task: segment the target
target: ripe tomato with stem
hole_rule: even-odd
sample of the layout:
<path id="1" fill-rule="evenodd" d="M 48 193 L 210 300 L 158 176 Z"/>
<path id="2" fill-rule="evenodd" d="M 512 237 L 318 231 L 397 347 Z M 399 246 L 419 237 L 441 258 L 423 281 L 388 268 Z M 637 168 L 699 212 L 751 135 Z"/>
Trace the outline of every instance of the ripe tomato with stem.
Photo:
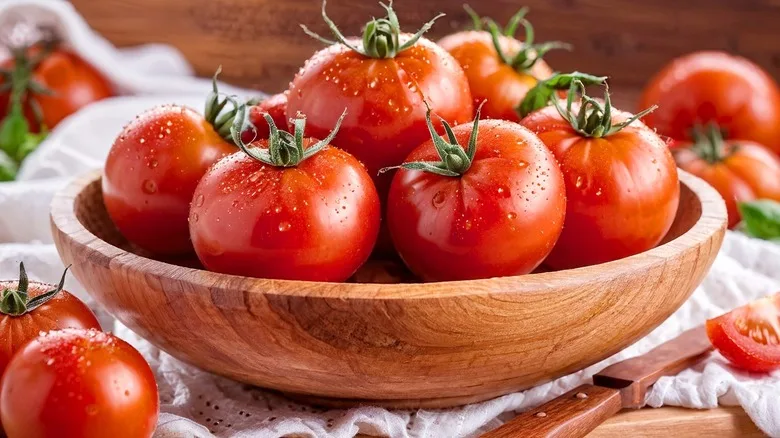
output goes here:
<path id="1" fill-rule="evenodd" d="M 0 376 L 17 350 L 36 337 L 42 332 L 66 328 L 100 329 L 99 323 L 92 311 L 81 301 L 67 291 L 63 291 L 67 267 L 58 285 L 53 285 L 29 281 L 22 261 L 18 281 L 0 281 L 0 343 Z"/>
<path id="2" fill-rule="evenodd" d="M 522 8 L 512 17 L 502 33 L 493 20 L 480 18 L 473 10 L 466 6 L 467 11 L 474 21 L 474 30 L 457 32 L 442 39 L 438 44 L 448 51 L 461 65 L 467 78 L 473 99 L 475 104 L 485 101 L 482 113 L 484 117 L 518 122 L 521 118 L 516 109 L 526 95 L 537 83 L 553 76 L 553 71 L 543 59 L 546 53 L 554 49 L 571 49 L 570 45 L 558 41 L 535 43 L 534 26 L 525 18 L 528 8 Z M 525 38 L 522 43 L 515 38 L 516 31 L 521 24 L 525 31 Z M 483 21 L 487 23 L 487 30 L 484 29 Z"/>
<path id="3" fill-rule="evenodd" d="M 345 37 L 325 13 L 326 4 L 323 0 L 322 15 L 333 36 L 332 40 L 317 35 L 305 28 L 306 32 L 329 46 L 313 55 L 293 79 L 289 90 L 287 110 L 288 120 L 300 113 L 307 115 L 307 135 L 323 139 L 330 131 L 342 110 L 346 108 L 348 114 L 332 144 L 351 154 L 363 163 L 374 180 L 381 198 L 385 198 L 392 178 L 390 174 L 378 175 L 380 169 L 400 164 L 411 151 L 428 137 L 425 119 L 425 101 L 447 122 L 457 124 L 471 120 L 473 111 L 472 100 L 467 80 L 460 66 L 445 50 L 422 36 L 440 15 L 427 23 L 414 35 L 401 32 L 400 24 L 391 4 L 385 5 L 386 17 L 372 20 L 366 25 L 362 39 Z"/>
<path id="4" fill-rule="evenodd" d="M 144 112 L 128 124 L 118 136 L 109 152 L 102 179 L 103 200 L 110 217 L 123 236 L 133 244 L 156 255 L 169 256 L 182 256 L 194 252 L 189 234 L 188 216 L 194 190 L 201 178 L 215 162 L 236 150 L 235 145 L 227 140 L 230 136 L 230 129 L 236 109 L 221 113 L 228 102 L 227 98 L 220 99 L 215 74 L 212 91 L 208 98 L 204 116 L 191 109 L 177 105 L 165 105 Z"/>
<path id="5" fill-rule="evenodd" d="M 279 130 L 270 114 L 264 114 L 271 136 L 248 145 L 243 142 L 240 135 L 248 126 L 244 119 L 245 107 L 241 106 L 237 116 L 233 136 L 241 151 L 222 159 L 205 175 L 196 188 L 190 213 L 190 231 L 197 255 L 205 267 L 211 271 L 262 278 L 344 282 L 368 259 L 375 244 L 380 222 L 380 205 L 378 195 L 369 175 L 362 164 L 350 154 L 329 145 L 346 113 L 342 113 L 333 130 L 321 141 L 303 135 L 307 119 L 301 115 L 293 121 L 293 133 Z"/>
<path id="6" fill-rule="evenodd" d="M 560 239 L 545 263 L 555 269 L 566 269 L 602 263 L 640 253 L 656 246 L 670 229 L 677 212 L 680 191 L 676 165 L 672 156 L 664 141 L 652 130 L 638 120 L 653 108 L 634 115 L 612 108 L 609 92 L 605 91 L 604 100 L 600 101 L 587 96 L 582 81 L 575 79 L 570 81 L 567 100 L 563 103 L 556 97 L 552 98 L 553 105 L 534 111 L 520 123 L 535 133 L 556 157 L 565 178 L 567 199 L 566 221 Z M 581 95 L 579 103 L 573 102 L 579 91 Z"/>
<path id="7" fill-rule="evenodd" d="M 388 198 L 387 213 L 388 224 L 394 244 L 404 262 L 418 276 L 426 281 L 462 280 L 525 274 L 536 268 L 551 251 L 562 230 L 566 207 L 566 201 L 563 177 L 551 153 L 532 132 L 513 122 L 494 120 L 479 122 L 479 108 L 473 124 L 464 124 L 451 128 L 445 121 L 446 140 L 437 134 L 427 112 L 428 127 L 431 138 L 412 152 L 395 175 Z"/>
<path id="8" fill-rule="evenodd" d="M 694 143 L 678 142 L 673 152 L 679 167 L 705 180 L 719 192 L 725 201 L 727 209 L 729 227 L 734 228 L 740 223 L 741 217 L 738 205 L 743 202 L 764 199 L 780 201 L 780 159 L 770 151 L 757 143 L 746 140 L 724 140 L 720 129 L 715 125 L 710 125 L 706 128 L 696 129 Z"/>

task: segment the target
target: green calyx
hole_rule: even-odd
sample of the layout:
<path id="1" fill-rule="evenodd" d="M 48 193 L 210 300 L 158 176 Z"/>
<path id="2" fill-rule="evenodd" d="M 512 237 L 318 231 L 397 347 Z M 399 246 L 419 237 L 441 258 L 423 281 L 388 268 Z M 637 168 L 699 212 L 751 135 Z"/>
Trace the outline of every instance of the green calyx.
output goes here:
<path id="1" fill-rule="evenodd" d="M 231 129 L 238 111 L 238 106 L 234 100 L 218 91 L 217 77 L 222 71 L 221 64 L 216 71 L 212 78 L 212 89 L 207 98 L 205 106 L 204 117 L 213 127 L 222 138 L 228 141 L 232 139 Z M 250 106 L 257 104 L 259 100 L 253 99 L 245 103 Z M 229 101 L 232 105 L 232 109 L 228 111 L 224 112 L 223 111 Z"/>
<path id="2" fill-rule="evenodd" d="M 269 127 L 268 149 L 253 147 L 242 140 L 241 133 L 247 130 L 256 131 L 255 127 L 248 119 L 246 111 L 247 104 L 237 105 L 237 112 L 231 130 L 231 135 L 234 142 L 244 153 L 261 162 L 277 167 L 295 167 L 304 160 L 316 154 L 330 144 L 336 135 L 347 113 L 346 108 L 335 124 L 333 129 L 326 138 L 305 149 L 304 144 L 304 135 L 306 120 L 304 115 L 299 114 L 293 122 L 294 130 L 292 134 L 286 131 L 278 129 L 268 112 L 263 115 Z"/>
<path id="3" fill-rule="evenodd" d="M 733 146 L 727 149 L 723 136 L 722 130 L 715 123 L 711 123 L 704 127 L 700 126 L 695 127 L 691 133 L 695 144 L 691 148 L 699 157 L 711 164 L 715 164 L 724 160 L 733 154 L 738 150 L 738 146 Z"/>
<path id="4" fill-rule="evenodd" d="M 506 27 L 502 31 L 499 27 L 499 30 L 504 36 L 513 37 L 521 21 L 530 9 L 527 7 L 523 7 L 514 14 L 507 23 Z M 472 21 L 473 30 L 480 31 L 484 31 L 484 28 L 489 19 L 479 16 L 474 9 L 467 4 L 462 5 Z"/>
<path id="5" fill-rule="evenodd" d="M 550 51 L 555 49 L 572 50 L 572 45 L 558 41 L 554 41 L 539 43 L 534 43 L 535 35 L 533 27 L 525 16 L 528 11 L 527 7 L 520 9 L 509 21 L 506 27 L 502 30 L 492 19 L 478 17 L 470 8 L 466 10 L 471 15 L 476 27 L 479 26 L 478 30 L 482 30 L 482 22 L 487 23 L 487 30 L 491 35 L 494 47 L 500 60 L 520 73 L 528 73 L 533 67 L 538 62 Z M 525 31 L 525 37 L 520 51 L 511 56 L 504 51 L 500 41 L 501 36 L 514 38 L 519 25 L 522 25 Z"/>
<path id="6" fill-rule="evenodd" d="M 608 87 L 605 81 L 605 91 L 603 103 L 586 95 L 584 82 L 574 78 L 571 82 L 568 90 L 566 107 L 564 108 L 557 97 L 552 99 L 553 104 L 563 119 L 569 122 L 574 130 L 584 137 L 602 138 L 616 133 L 642 117 L 655 110 L 657 106 L 650 107 L 621 123 L 613 124 L 612 113 L 612 107 Z M 575 114 L 572 109 L 574 98 L 580 94 L 580 110 Z"/>
<path id="7" fill-rule="evenodd" d="M 362 40 L 362 48 L 351 44 L 334 23 L 326 14 L 326 0 L 322 2 L 322 16 L 330 30 L 335 40 L 325 38 L 309 30 L 306 26 L 301 24 L 302 29 L 310 36 L 326 44 L 331 45 L 339 43 L 364 56 L 377 59 L 394 58 L 397 54 L 414 46 L 417 42 L 431 27 L 436 20 L 445 15 L 441 13 L 425 24 L 416 34 L 402 45 L 400 41 L 401 30 L 397 16 L 392 8 L 392 0 L 387 5 L 380 3 L 387 13 L 386 18 L 374 19 L 366 24 Z"/>
<path id="8" fill-rule="evenodd" d="M 516 109 L 522 119 L 532 112 L 545 107 L 549 105 L 553 99 L 557 99 L 557 91 L 562 90 L 568 90 L 571 86 L 572 82 L 576 80 L 586 86 L 591 85 L 604 84 L 607 78 L 606 76 L 596 76 L 575 71 L 571 73 L 554 73 L 550 78 L 540 81 L 529 91 Z"/>
<path id="9" fill-rule="evenodd" d="M 478 135 L 478 126 L 483 102 L 477 109 L 468 145 L 465 149 L 459 144 L 450 125 L 445 120 L 441 119 L 449 142 L 437 133 L 432 123 L 430 106 L 426 113 L 426 122 L 437 153 L 441 161 L 436 162 L 415 162 L 405 163 L 398 167 L 414 170 L 420 170 L 444 176 L 457 177 L 466 173 L 471 166 L 476 152 L 476 146 Z M 379 170 L 383 173 L 397 167 L 392 167 Z"/>
<path id="10" fill-rule="evenodd" d="M 9 69 L 0 69 L 0 93 L 9 93 L 7 115 L 0 123 L 0 150 L 2 154 L 0 161 L 0 181 L 7 181 L 14 180 L 20 163 L 48 136 L 48 130 L 43 121 L 42 109 L 35 96 L 40 95 L 53 95 L 52 91 L 33 78 L 34 72 L 43 60 L 48 56 L 58 43 L 55 39 L 45 39 L 38 43 L 40 50 L 30 57 L 30 47 L 19 47 L 10 49 L 13 61 L 13 67 Z M 24 114 L 24 106 L 26 102 L 31 108 L 40 133 L 31 132 L 30 126 Z"/>
<path id="11" fill-rule="evenodd" d="M 30 299 L 28 293 L 29 281 L 23 263 L 20 263 L 20 272 L 18 284 L 16 289 L 4 289 L 0 294 L 0 313 L 10 316 L 20 316 L 33 311 L 50 300 L 58 293 L 63 290 L 64 286 L 65 278 L 70 266 L 66 268 L 59 283 L 56 288 Z"/>

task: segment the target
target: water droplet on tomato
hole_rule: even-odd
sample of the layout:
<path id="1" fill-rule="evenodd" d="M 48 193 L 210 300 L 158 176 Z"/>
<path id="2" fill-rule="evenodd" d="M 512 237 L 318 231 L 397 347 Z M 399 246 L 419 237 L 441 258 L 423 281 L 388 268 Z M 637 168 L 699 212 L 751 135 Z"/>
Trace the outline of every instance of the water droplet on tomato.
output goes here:
<path id="1" fill-rule="evenodd" d="M 291 229 L 291 225 L 290 223 L 285 221 L 286 222 L 281 222 L 278 227 L 278 230 L 281 232 L 285 232 Z"/>
<path id="2" fill-rule="evenodd" d="M 248 178 L 250 182 L 255 183 L 253 182 L 257 182 L 260 177 L 260 172 L 255 172 Z"/>
<path id="3" fill-rule="evenodd" d="M 378 83 L 376 77 L 369 82 L 368 86 L 372 89 L 376 88 Z"/>
<path id="4" fill-rule="evenodd" d="M 142 191 L 147 194 L 153 194 L 157 192 L 157 185 L 154 181 L 150 180 L 145 180 L 142 185 Z"/>
<path id="5" fill-rule="evenodd" d="M 142 144 L 145 143 L 145 139 L 143 138 L 142 138 L 138 141 Z"/>
<path id="6" fill-rule="evenodd" d="M 128 397 L 130 396 L 130 392 L 129 390 L 125 390 L 124 393 L 125 396 Z"/>
<path id="7" fill-rule="evenodd" d="M 503 186 L 499 186 L 497 189 L 497 192 L 498 194 L 504 196 L 502 197 L 506 197 L 510 196 L 509 189 Z"/>
<path id="8" fill-rule="evenodd" d="M 582 176 L 578 176 L 575 182 L 575 187 L 580 189 L 583 184 L 583 180 Z"/>
<path id="9" fill-rule="evenodd" d="M 513 212 L 510 212 L 507 214 L 507 218 L 510 220 L 514 220 L 517 216 L 517 214 Z"/>
<path id="10" fill-rule="evenodd" d="M 197 196 L 196 201 L 195 203 L 197 207 L 201 207 L 204 203 L 205 199 L 204 195 L 201 194 Z"/>
<path id="11" fill-rule="evenodd" d="M 153 159 L 149 161 L 148 166 L 149 168 L 153 169 L 157 167 L 159 163 L 158 162 L 157 160 Z"/>
<path id="12" fill-rule="evenodd" d="M 523 161 L 522 160 L 518 162 L 518 167 L 523 168 L 527 167 L 529 162 Z"/>
<path id="13" fill-rule="evenodd" d="M 602 188 L 598 188 L 596 192 L 596 196 L 601 196 L 602 194 Z"/>
<path id="14" fill-rule="evenodd" d="M 281 213 L 282 209 L 280 206 L 276 206 L 274 209 L 274 212 L 278 214 L 279 213 Z"/>
<path id="15" fill-rule="evenodd" d="M 440 208 L 444 203 L 446 199 L 445 193 L 441 192 L 437 192 L 432 199 L 432 205 L 436 208 Z"/>
<path id="16" fill-rule="evenodd" d="M 89 404 L 91 405 L 86 406 L 85 410 L 87 414 L 87 415 L 92 416 L 98 415 L 99 409 L 98 405 L 94 404 Z"/>
<path id="17" fill-rule="evenodd" d="M 464 224 L 464 228 L 467 230 L 470 230 L 472 227 L 472 222 L 470 220 L 466 220 Z"/>
<path id="18" fill-rule="evenodd" d="M 192 216 L 192 221 L 193 223 L 197 223 L 199 220 L 199 215 L 197 213 L 193 213 Z"/>

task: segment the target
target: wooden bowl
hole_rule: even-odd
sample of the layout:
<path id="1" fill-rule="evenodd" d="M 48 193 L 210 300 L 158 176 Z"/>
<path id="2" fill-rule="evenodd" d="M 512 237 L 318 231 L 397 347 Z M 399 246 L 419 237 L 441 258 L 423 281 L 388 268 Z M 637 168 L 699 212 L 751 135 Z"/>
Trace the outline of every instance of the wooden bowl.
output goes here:
<path id="1" fill-rule="evenodd" d="M 214 273 L 153 260 L 127 251 L 127 243 L 112 225 L 103 205 L 99 174 L 92 174 L 75 182 L 54 198 L 51 215 L 54 238 L 62 260 L 73 265 L 72 272 L 97 301 L 127 326 L 175 357 L 209 371 L 241 381 L 329 404 L 368 403 L 394 407 L 445 407 L 484 400 L 546 382 L 595 363 L 625 348 L 657 327 L 685 301 L 704 277 L 720 248 L 726 225 L 726 212 L 723 201 L 713 188 L 691 175 L 681 172 L 681 203 L 675 223 L 664 242 L 655 249 L 613 262 L 573 270 L 460 282 L 387 284 L 299 282 L 248 278 Z"/>

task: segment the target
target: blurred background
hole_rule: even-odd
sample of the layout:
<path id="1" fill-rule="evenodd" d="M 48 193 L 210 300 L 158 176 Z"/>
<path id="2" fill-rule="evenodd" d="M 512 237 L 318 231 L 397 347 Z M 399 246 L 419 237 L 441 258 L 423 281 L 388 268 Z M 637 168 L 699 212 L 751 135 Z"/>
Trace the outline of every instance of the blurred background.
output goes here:
<path id="1" fill-rule="evenodd" d="M 780 39 L 776 38 L 780 14 L 780 0 L 471 0 L 471 6 L 480 14 L 504 22 L 522 6 L 530 7 L 529 19 L 535 25 L 538 41 L 559 40 L 574 44 L 573 52 L 552 51 L 545 59 L 558 71 L 578 70 L 596 74 L 609 74 L 618 105 L 629 109 L 648 78 L 674 57 L 700 49 L 719 49 L 746 56 L 766 69 L 776 78 L 780 77 Z M 298 24 L 305 24 L 315 31 L 328 34 L 320 16 L 321 0 L 72 0 L 73 4 L 95 30 L 120 47 L 153 42 L 169 43 L 181 50 L 201 76 L 210 76 L 218 65 L 223 65 L 225 81 L 269 92 L 282 91 L 298 68 L 321 44 L 304 34 Z M 433 28 L 429 36 L 435 39 L 471 24 L 460 0 L 395 0 L 402 28 L 412 31 L 439 12 L 447 13 Z M 330 0 L 327 12 L 346 35 L 358 34 L 367 17 L 384 15 L 375 0 Z"/>

